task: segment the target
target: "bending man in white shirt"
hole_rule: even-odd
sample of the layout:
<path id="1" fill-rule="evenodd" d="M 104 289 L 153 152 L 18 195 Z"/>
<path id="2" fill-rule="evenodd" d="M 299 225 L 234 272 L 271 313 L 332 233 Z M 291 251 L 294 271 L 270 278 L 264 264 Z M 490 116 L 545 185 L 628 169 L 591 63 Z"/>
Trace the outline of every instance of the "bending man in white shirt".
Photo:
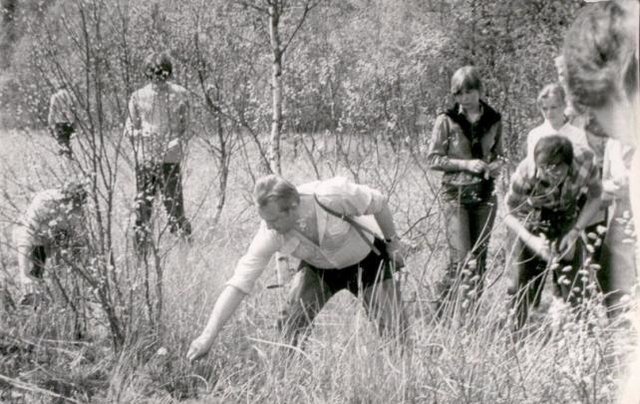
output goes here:
<path id="1" fill-rule="evenodd" d="M 357 295 L 361 293 L 369 317 L 376 320 L 380 334 L 403 337 L 406 330 L 406 320 L 401 304 L 399 284 L 393 277 L 394 270 L 403 265 L 399 241 L 386 197 L 377 190 L 350 182 L 342 177 L 309 183 L 296 187 L 281 177 L 269 175 L 259 179 L 254 190 L 254 198 L 262 222 L 246 253 L 238 262 L 235 272 L 215 304 L 207 324 L 201 335 L 193 341 L 187 355 L 189 360 L 198 359 L 207 353 L 222 328 L 251 289 L 275 253 L 280 252 L 301 259 L 301 265 L 291 284 L 286 307 L 279 321 L 286 343 L 298 344 L 300 333 L 307 333 L 314 318 L 328 300 L 340 290 L 346 289 Z M 377 226 L 381 232 L 385 242 L 373 236 L 368 230 L 375 232 Z"/>

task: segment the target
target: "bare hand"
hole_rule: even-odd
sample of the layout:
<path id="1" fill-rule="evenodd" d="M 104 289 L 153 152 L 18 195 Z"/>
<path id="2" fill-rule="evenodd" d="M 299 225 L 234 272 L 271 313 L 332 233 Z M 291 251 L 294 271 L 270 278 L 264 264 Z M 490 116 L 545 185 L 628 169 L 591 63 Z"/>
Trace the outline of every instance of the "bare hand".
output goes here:
<path id="1" fill-rule="evenodd" d="M 211 347 L 214 339 L 206 336 L 201 335 L 194 340 L 191 344 L 187 354 L 187 358 L 190 362 L 198 359 L 202 357 L 207 354 Z"/>
<path id="2" fill-rule="evenodd" d="M 574 248 L 577 241 L 581 233 L 575 228 L 569 231 L 561 240 L 559 246 L 559 255 L 565 258 L 570 259 L 573 255 Z"/>
<path id="3" fill-rule="evenodd" d="M 475 160 L 469 160 L 465 162 L 465 168 L 466 170 L 476 174 L 481 174 L 485 172 L 488 168 L 488 166 L 484 161 L 477 159 L 473 159 Z"/>
<path id="4" fill-rule="evenodd" d="M 532 236 L 528 241 L 528 246 L 539 256 L 547 261 L 551 261 L 551 249 L 549 241 L 545 237 L 539 236 Z"/>
<path id="5" fill-rule="evenodd" d="M 488 164 L 487 172 L 484 177 L 489 177 L 494 178 L 498 177 L 501 171 L 501 169 L 503 165 L 502 161 L 498 160 L 496 161 L 491 162 L 493 163 Z"/>
<path id="6" fill-rule="evenodd" d="M 393 239 L 385 245 L 386 247 L 388 255 L 395 264 L 397 268 L 401 268 L 405 266 L 403 249 L 401 244 L 398 239 Z"/>

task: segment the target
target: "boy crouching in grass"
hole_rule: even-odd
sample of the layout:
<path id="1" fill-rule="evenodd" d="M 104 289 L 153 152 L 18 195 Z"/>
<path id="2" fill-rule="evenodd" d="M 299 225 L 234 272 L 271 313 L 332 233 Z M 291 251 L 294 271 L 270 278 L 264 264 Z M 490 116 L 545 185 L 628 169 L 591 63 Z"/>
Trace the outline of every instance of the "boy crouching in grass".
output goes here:
<path id="1" fill-rule="evenodd" d="M 521 162 L 512 176 L 509 190 L 505 198 L 508 212 L 505 222 L 517 237 L 514 277 L 508 290 L 515 312 L 517 329 L 521 328 L 526 321 L 531 306 L 536 307 L 539 303 L 548 268 L 554 272 L 554 279 L 559 285 L 563 300 L 573 305 L 581 301 L 588 281 L 586 277 L 577 276 L 581 266 L 580 245 L 578 241 L 582 232 L 599 209 L 601 201 L 601 186 L 592 151 L 574 146 L 567 138 L 559 135 L 552 135 L 540 139 L 535 146 L 533 154 Z M 579 200 L 586 195 L 586 203 L 580 207 Z"/>
<path id="2" fill-rule="evenodd" d="M 68 246 L 75 236 L 82 223 L 82 209 L 87 199 L 87 192 L 80 182 L 70 182 L 61 188 L 49 189 L 37 193 L 20 222 L 15 232 L 15 241 L 18 254 L 18 282 L 20 289 L 20 305 L 37 306 L 42 295 L 42 285 L 46 262 L 48 257 Z"/>

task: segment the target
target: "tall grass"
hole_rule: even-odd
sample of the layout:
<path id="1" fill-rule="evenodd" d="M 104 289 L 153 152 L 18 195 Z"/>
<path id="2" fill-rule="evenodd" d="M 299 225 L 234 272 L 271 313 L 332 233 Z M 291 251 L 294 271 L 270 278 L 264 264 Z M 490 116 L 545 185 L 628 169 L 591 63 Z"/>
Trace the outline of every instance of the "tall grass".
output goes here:
<path id="1" fill-rule="evenodd" d="M 505 291 L 508 278 L 509 245 L 503 223 L 498 218 L 492 241 L 486 292 L 476 313 L 461 312 L 461 300 L 451 303 L 451 318 L 442 322 L 434 316 L 434 284 L 441 275 L 446 253 L 435 194 L 438 182 L 425 168 L 423 157 L 407 148 L 397 153 L 373 138 L 324 134 L 299 136 L 284 143 L 283 174 L 298 183 L 341 173 L 388 192 L 398 226 L 410 251 L 406 273 L 401 274 L 403 295 L 410 320 L 410 342 L 402 350 L 377 336 L 359 301 L 344 291 L 335 296 L 321 313 L 303 350 L 282 345 L 275 323 L 286 289 L 266 289 L 277 281 L 273 266 L 268 267 L 254 290 L 224 330 L 207 357 L 192 364 L 184 359 L 189 343 L 203 328 L 214 302 L 257 228 L 258 219 L 249 200 L 253 167 L 259 163 L 236 158 L 232 166 L 227 205 L 217 226 L 211 227 L 216 196 L 214 165 L 197 139 L 191 144 L 184 183 L 187 213 L 194 224 L 194 241 L 188 246 L 172 236 L 164 237 L 160 249 L 165 275 L 163 315 L 160 330 L 131 329 L 126 348 L 116 356 L 110 348 L 107 329 L 99 314 L 92 315 L 89 330 L 79 341 L 73 334 L 67 311 L 53 307 L 43 312 L 25 313 L 6 306 L 1 314 L 0 345 L 0 399 L 11 402 L 70 401 L 82 402 L 211 403 L 250 402 L 283 403 L 613 403 L 624 360 L 633 347 L 634 331 L 620 322 L 608 324 L 596 299 L 585 303 L 583 319 L 576 321 L 563 309 L 557 310 L 546 292 L 541 309 L 533 313 L 527 333 L 511 334 Z M 39 132 L 8 132 L 0 134 L 2 180 L 0 258 L 7 285 L 17 264 L 11 241 L 11 226 L 34 192 L 58 184 L 64 175 L 50 138 Z M 123 166 L 116 196 L 118 261 L 131 259 L 127 246 L 134 189 L 131 171 Z M 157 222 L 166 220 L 160 211 Z"/>

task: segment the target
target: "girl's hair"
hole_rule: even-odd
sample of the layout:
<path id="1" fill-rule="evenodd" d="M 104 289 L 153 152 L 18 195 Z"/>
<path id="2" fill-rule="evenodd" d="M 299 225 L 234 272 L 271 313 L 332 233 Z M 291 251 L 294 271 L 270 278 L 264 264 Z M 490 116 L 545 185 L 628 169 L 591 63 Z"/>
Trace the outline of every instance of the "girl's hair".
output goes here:
<path id="1" fill-rule="evenodd" d="M 539 107 L 542 101 L 550 98 L 554 97 L 560 100 L 561 102 L 566 103 L 565 96 L 565 91 L 563 87 L 558 83 L 551 83 L 553 84 L 548 84 L 543 87 L 539 93 L 537 99 L 537 103 Z"/>
<path id="2" fill-rule="evenodd" d="M 144 65 L 144 74 L 147 79 L 158 79 L 161 81 L 167 81 L 172 75 L 172 62 L 170 57 L 165 53 L 152 52 L 145 58 Z"/>
<path id="3" fill-rule="evenodd" d="M 537 165 L 544 165 L 546 166 L 564 163 L 571 166 L 574 156 L 573 147 L 570 141 L 565 137 L 558 135 L 552 135 L 550 136 L 542 137 L 536 144 L 534 150 L 534 160 Z"/>
<path id="4" fill-rule="evenodd" d="M 277 203 L 281 211 L 285 211 L 299 204 L 300 196 L 295 186 L 283 178 L 272 174 L 259 178 L 255 185 L 253 194 L 256 204 L 260 207 L 266 206 L 269 202 L 274 201 Z"/>
<path id="5" fill-rule="evenodd" d="M 594 3 L 584 7 L 568 31 L 564 39 L 563 52 L 567 69 L 567 84 L 570 93 L 577 103 L 590 107 L 598 108 L 603 106 L 615 95 L 625 95 L 629 98 L 638 91 L 638 39 L 638 0 L 619 0 Z"/>
<path id="6" fill-rule="evenodd" d="M 451 85 L 450 90 L 452 95 L 456 95 L 463 91 L 478 90 L 482 93 L 483 87 L 479 71 L 475 66 L 465 66 L 458 69 L 453 75 L 451 79 Z"/>

